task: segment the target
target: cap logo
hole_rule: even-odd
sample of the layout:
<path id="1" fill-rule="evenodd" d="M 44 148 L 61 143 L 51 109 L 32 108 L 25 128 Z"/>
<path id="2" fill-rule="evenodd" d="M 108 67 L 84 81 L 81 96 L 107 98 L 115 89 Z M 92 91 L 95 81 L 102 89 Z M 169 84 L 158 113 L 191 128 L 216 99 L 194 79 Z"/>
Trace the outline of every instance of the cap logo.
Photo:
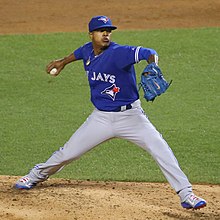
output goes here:
<path id="1" fill-rule="evenodd" d="M 106 17 L 102 17 L 97 20 L 103 21 L 105 24 L 109 21 L 109 18 Z"/>

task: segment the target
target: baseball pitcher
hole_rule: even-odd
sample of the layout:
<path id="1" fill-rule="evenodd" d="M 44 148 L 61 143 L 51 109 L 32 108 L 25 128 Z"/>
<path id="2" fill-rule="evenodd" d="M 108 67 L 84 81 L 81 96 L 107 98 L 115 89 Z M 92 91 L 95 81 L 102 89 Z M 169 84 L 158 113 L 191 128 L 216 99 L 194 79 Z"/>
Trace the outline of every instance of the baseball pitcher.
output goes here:
<path id="1" fill-rule="evenodd" d="M 206 201 L 193 193 L 192 186 L 186 176 L 181 169 L 172 151 L 162 136 L 151 123 L 142 108 L 139 96 L 134 65 L 142 60 L 147 61 L 147 66 L 142 73 L 141 86 L 144 90 L 146 101 L 152 101 L 159 95 L 165 92 L 169 85 L 163 77 L 162 73 L 158 65 L 158 54 L 154 49 L 146 48 L 139 46 L 123 46 L 111 41 L 111 35 L 113 30 L 117 29 L 108 17 L 104 16 L 94 16 L 89 23 L 89 36 L 91 41 L 74 50 L 71 54 L 61 59 L 50 62 L 46 69 L 47 73 L 55 76 L 59 75 L 66 65 L 76 61 L 82 61 L 90 86 L 91 101 L 94 106 L 94 110 L 87 119 L 61 148 L 54 152 L 49 159 L 45 162 L 35 165 L 27 175 L 21 178 L 16 182 L 15 187 L 19 189 L 30 189 L 40 182 L 44 181 L 67 165 L 106 140 L 113 138 L 119 138 L 127 140 L 146 150 L 154 159 L 160 168 L 167 180 L 179 196 L 182 207 L 188 209 L 198 209 L 206 206 Z"/>

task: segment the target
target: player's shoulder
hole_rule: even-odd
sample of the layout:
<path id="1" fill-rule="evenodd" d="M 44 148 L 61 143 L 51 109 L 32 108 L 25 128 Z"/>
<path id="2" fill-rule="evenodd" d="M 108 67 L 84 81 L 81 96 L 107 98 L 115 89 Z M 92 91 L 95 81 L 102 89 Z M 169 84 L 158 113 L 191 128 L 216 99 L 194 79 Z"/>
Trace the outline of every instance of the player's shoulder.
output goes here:
<path id="1" fill-rule="evenodd" d="M 125 45 L 121 45 L 114 42 L 112 42 L 111 45 L 112 50 L 117 51 L 115 52 L 126 51 L 135 51 L 137 47 L 138 46 Z"/>
<path id="2" fill-rule="evenodd" d="M 128 45 L 122 45 L 115 42 L 111 42 L 110 47 L 113 49 L 123 48 L 127 46 Z"/>
<path id="3" fill-rule="evenodd" d="M 88 42 L 84 44 L 79 48 L 78 49 L 81 53 L 85 55 L 86 54 L 91 53 L 92 49 L 93 51 L 92 44 L 91 42 Z"/>
<path id="4" fill-rule="evenodd" d="M 81 47 L 88 49 L 91 49 L 92 47 L 92 42 L 88 42 L 86 43 Z"/>

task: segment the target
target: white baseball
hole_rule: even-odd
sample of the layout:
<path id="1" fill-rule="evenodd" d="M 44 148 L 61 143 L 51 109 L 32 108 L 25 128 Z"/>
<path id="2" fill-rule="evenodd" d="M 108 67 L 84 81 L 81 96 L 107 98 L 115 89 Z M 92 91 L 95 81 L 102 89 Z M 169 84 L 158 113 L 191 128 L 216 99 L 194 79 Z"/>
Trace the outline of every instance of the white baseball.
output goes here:
<path id="1" fill-rule="evenodd" d="M 52 68 L 54 69 L 51 69 L 50 73 L 51 75 L 55 75 L 57 73 L 57 69 L 56 68 Z"/>

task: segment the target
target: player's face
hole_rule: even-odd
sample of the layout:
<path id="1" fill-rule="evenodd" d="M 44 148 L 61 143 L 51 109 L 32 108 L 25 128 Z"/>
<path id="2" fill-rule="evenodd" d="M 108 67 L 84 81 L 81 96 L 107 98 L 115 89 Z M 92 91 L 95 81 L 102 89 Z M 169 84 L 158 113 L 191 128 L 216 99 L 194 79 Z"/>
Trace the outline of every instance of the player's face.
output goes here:
<path id="1" fill-rule="evenodd" d="M 111 31 L 113 31 L 109 28 L 101 28 L 103 29 L 99 29 L 94 31 L 90 33 L 90 35 L 93 45 L 93 47 L 100 48 L 101 50 L 107 48 L 109 45 L 111 41 Z"/>

